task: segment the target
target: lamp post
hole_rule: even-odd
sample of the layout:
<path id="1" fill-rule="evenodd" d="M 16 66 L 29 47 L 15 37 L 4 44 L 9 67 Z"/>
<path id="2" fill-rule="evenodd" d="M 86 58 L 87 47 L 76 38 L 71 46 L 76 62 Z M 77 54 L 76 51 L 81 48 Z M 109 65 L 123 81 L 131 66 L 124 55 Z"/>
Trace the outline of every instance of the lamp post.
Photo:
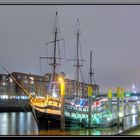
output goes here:
<path id="1" fill-rule="evenodd" d="M 60 127 L 61 131 L 65 131 L 65 120 L 64 109 L 65 103 L 64 99 L 65 91 L 65 83 L 63 78 L 59 78 L 60 84 L 61 100 L 61 120 L 60 125 L 61 129 Z"/>

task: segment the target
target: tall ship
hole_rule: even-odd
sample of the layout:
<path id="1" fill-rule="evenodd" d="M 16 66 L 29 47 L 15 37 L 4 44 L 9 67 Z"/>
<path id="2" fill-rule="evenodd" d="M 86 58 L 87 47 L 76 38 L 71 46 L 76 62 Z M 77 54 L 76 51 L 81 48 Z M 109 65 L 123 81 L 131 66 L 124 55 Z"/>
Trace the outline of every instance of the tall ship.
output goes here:
<path id="1" fill-rule="evenodd" d="M 56 24 L 57 20 L 58 13 L 56 11 L 55 19 L 55 23 L 53 29 L 54 40 L 49 42 L 53 44 L 53 56 L 47 57 L 39 57 L 42 59 L 47 59 L 51 60 L 50 66 L 52 67 L 52 77 L 50 82 L 49 88 L 45 94 L 44 97 L 40 97 L 32 96 L 23 86 L 19 84 L 15 78 L 10 73 L 9 75 L 24 92 L 30 97 L 29 102 L 31 109 L 33 115 L 36 121 L 39 130 L 57 129 L 62 129 L 62 130 L 71 128 L 76 127 L 76 128 L 85 127 L 83 128 L 92 127 L 106 127 L 115 125 L 116 121 L 113 116 L 107 108 L 108 100 L 106 99 L 98 99 L 99 104 L 98 105 L 96 104 L 97 100 L 93 99 L 91 95 L 89 98 L 84 98 L 80 96 L 79 95 L 79 76 L 80 68 L 82 65 L 80 62 L 84 60 L 79 59 L 79 35 L 80 31 L 78 27 L 76 30 L 76 34 L 77 44 L 76 50 L 77 58 L 73 61 L 76 61 L 76 64 L 75 64 L 77 76 L 76 77 L 76 96 L 71 99 L 69 99 L 65 98 L 66 86 L 65 80 L 64 76 L 60 75 L 56 72 L 58 64 L 58 60 L 64 59 L 59 57 L 57 57 L 57 43 L 63 39 L 58 39 L 58 34 L 60 30 Z M 91 80 L 89 84 L 90 86 L 92 83 L 92 75 L 93 73 L 91 69 L 90 72 Z M 61 77 L 61 81 L 57 82 L 59 77 Z M 92 58 L 90 56 L 90 62 Z M 78 19 L 78 23 L 79 25 L 79 21 Z M 59 89 L 58 91 L 58 87 L 60 87 Z"/>

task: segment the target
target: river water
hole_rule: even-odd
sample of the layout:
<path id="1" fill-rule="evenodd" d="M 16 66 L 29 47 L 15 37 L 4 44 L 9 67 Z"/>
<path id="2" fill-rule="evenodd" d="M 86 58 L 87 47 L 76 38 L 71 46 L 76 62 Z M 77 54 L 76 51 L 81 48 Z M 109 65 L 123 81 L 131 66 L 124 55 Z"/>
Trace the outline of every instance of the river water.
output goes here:
<path id="1" fill-rule="evenodd" d="M 38 131 L 36 123 L 31 113 L 32 112 L 12 112 L 8 113 L 4 112 L 5 113 L 0 113 L 0 135 L 38 135 Z"/>
<path id="2" fill-rule="evenodd" d="M 87 136 L 100 135 L 114 135 L 118 132 L 122 130 L 122 128 L 119 128 L 118 130 L 117 126 L 109 128 L 95 128 L 89 129 L 71 130 L 63 132 L 62 132 L 59 130 L 51 130 L 43 131 L 38 132 L 38 129 L 35 121 L 31 112 L 12 112 L 8 113 L 6 112 L 2 112 L 4 113 L 0 113 L 0 135 L 3 136 L 10 136 L 8 135 L 18 136 L 20 135 L 25 136 L 29 135 L 34 136 L 50 135 L 52 136 L 56 135 L 61 136 L 61 135 L 70 136 L 79 136 L 83 135 Z M 140 123 L 139 120 L 140 120 L 137 114 L 132 116 L 126 117 L 124 123 L 124 128 L 129 128 L 130 126 L 134 126 Z"/>

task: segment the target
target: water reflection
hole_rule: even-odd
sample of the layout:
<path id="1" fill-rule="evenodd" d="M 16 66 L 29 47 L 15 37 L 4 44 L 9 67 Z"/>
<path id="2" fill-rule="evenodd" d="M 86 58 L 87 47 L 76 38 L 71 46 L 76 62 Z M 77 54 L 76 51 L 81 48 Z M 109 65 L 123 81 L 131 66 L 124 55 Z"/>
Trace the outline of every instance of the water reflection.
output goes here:
<path id="1" fill-rule="evenodd" d="M 133 126 L 137 126 L 135 125 L 140 124 L 140 120 L 138 115 L 134 115 L 132 116 L 128 116 L 124 118 L 124 125 L 123 129 L 127 129 Z"/>
<path id="2" fill-rule="evenodd" d="M 50 136 L 57 135 L 64 135 L 71 136 L 71 135 L 75 136 L 86 135 L 84 136 L 100 135 L 114 135 L 118 132 L 122 131 L 123 129 L 127 129 L 138 124 L 140 124 L 140 120 L 138 116 L 139 115 L 128 116 L 124 118 L 124 126 L 119 128 L 116 126 L 109 128 L 101 128 L 83 129 L 83 128 L 76 130 L 73 129 L 62 132 L 59 130 L 53 130 L 43 131 L 43 130 L 39 132 L 38 131 L 36 123 L 31 112 L 13 112 L 11 113 L 0 113 L 0 135 L 52 135 Z"/>
<path id="3" fill-rule="evenodd" d="M 0 135 L 38 135 L 38 131 L 35 120 L 34 119 L 31 113 L 32 112 L 12 112 L 10 113 L 0 113 Z"/>
<path id="4" fill-rule="evenodd" d="M 96 129 L 94 128 L 90 129 L 86 129 L 74 130 L 68 131 L 68 130 L 64 132 L 62 132 L 59 130 L 53 130 L 45 131 L 43 130 L 39 132 L 39 135 L 59 135 L 74 136 L 82 136 L 82 135 L 86 136 L 101 135 L 112 135 L 116 134 L 117 130 L 117 129 L 116 125 L 115 127 L 109 128 L 96 128 Z"/>

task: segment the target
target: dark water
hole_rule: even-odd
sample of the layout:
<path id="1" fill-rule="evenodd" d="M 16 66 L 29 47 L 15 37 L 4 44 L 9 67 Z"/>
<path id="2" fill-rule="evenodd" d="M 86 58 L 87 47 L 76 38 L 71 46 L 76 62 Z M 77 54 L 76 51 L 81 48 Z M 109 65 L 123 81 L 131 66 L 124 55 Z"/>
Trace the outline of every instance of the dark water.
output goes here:
<path id="1" fill-rule="evenodd" d="M 32 112 L 12 112 L 8 113 L 0 113 L 0 135 L 38 135 L 38 131 L 36 123 L 31 113 Z"/>
<path id="2" fill-rule="evenodd" d="M 95 128 L 89 129 L 71 130 L 63 132 L 62 132 L 59 130 L 51 130 L 43 131 L 38 132 L 38 129 L 35 121 L 33 117 L 31 112 L 11 112 L 9 113 L 0 113 L 0 135 L 7 135 L 5 136 L 11 135 L 15 135 L 17 136 L 22 135 L 27 136 L 25 135 L 30 135 L 34 136 L 34 135 L 38 136 L 45 135 L 52 135 L 50 136 L 59 135 L 64 135 L 69 136 L 74 135 L 72 136 L 78 135 L 79 136 L 83 135 L 87 136 L 100 135 L 114 135 L 118 132 L 122 130 L 120 129 L 122 128 L 118 129 L 117 126 L 109 128 Z M 136 115 L 129 117 L 125 118 L 124 123 L 125 124 L 124 128 L 128 128 L 135 125 L 140 124 L 140 120 L 138 115 Z"/>
<path id="3" fill-rule="evenodd" d="M 68 131 L 62 132 L 59 130 L 53 130 L 43 131 L 38 132 L 38 129 L 35 121 L 33 117 L 31 112 L 12 112 L 10 113 L 0 113 L 0 135 L 39 135 L 37 136 L 42 135 L 111 135 L 111 134 L 116 132 L 117 128 L 110 128 L 102 129 L 104 128 L 96 129 L 90 129 L 73 130 L 73 129 Z"/>

